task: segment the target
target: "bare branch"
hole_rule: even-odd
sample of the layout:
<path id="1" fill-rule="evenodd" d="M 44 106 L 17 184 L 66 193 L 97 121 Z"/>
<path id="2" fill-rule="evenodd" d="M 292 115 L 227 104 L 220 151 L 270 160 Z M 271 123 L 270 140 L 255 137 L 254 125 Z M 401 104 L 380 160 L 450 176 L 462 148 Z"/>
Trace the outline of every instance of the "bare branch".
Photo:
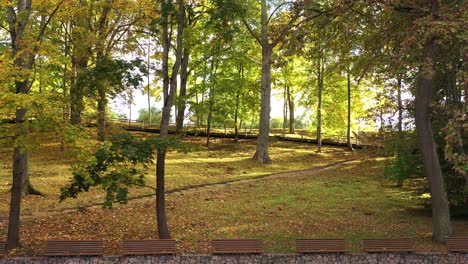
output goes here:
<path id="1" fill-rule="evenodd" d="M 42 26 L 36 39 L 39 42 L 41 42 L 46 29 L 48 25 L 53 17 L 57 12 L 61 6 L 64 2 L 64 0 L 62 0 L 55 8 L 49 16 L 47 20 Z M 35 48 L 36 52 L 37 51 L 36 49 L 37 45 Z"/>
<path id="2" fill-rule="evenodd" d="M 261 46 L 262 44 L 262 40 L 261 42 L 260 36 L 257 35 L 246 21 L 242 16 L 242 21 L 245 26 L 249 32 L 256 40 Z"/>
<path id="3" fill-rule="evenodd" d="M 283 6 L 287 4 L 291 4 L 294 2 L 283 2 L 283 3 L 278 5 L 272 12 L 267 20 L 267 23 L 269 23 L 269 22 L 272 18 L 275 13 Z"/>

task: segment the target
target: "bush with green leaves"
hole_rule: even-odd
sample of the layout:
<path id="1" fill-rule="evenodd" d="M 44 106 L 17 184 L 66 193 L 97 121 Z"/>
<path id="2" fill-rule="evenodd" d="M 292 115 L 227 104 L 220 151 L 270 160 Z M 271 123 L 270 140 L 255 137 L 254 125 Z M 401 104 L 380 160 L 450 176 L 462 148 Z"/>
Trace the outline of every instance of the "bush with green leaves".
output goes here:
<path id="1" fill-rule="evenodd" d="M 402 134 L 394 133 L 388 138 L 386 139 L 384 148 L 389 156 L 393 156 L 386 165 L 384 172 L 384 176 L 389 179 L 397 182 L 400 187 L 405 179 L 422 177 L 423 173 L 423 164 L 421 156 L 416 143 L 416 136 L 414 132 L 402 132 Z"/>
<path id="2" fill-rule="evenodd" d="M 133 186 L 145 187 L 145 173 L 148 165 L 153 163 L 154 155 L 155 151 L 159 148 L 163 149 L 170 148 L 181 150 L 185 152 L 189 150 L 187 145 L 181 142 L 178 138 L 174 137 L 163 138 L 155 137 L 147 139 L 140 139 L 128 133 L 113 135 L 109 142 L 101 143 L 95 151 L 93 157 L 85 162 L 79 163 L 72 167 L 72 179 L 69 185 L 61 189 L 60 201 L 70 198 L 77 198 L 79 193 L 89 191 L 91 187 L 95 187 L 99 186 L 107 193 L 103 205 L 106 208 L 111 208 L 114 202 L 123 203 L 127 203 L 129 188 Z"/>

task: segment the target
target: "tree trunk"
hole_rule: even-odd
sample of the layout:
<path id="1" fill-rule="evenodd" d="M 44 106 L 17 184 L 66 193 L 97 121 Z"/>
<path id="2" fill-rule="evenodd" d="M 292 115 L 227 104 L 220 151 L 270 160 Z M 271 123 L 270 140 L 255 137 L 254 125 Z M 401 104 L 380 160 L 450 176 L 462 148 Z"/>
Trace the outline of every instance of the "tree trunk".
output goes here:
<path id="1" fill-rule="evenodd" d="M 237 88 L 236 99 L 235 113 L 234 117 L 235 129 L 235 140 L 237 141 L 238 139 L 240 124 L 238 124 L 238 119 L 240 104 L 240 93 L 244 83 L 244 68 L 243 63 L 240 63 L 239 71 L 240 83 L 240 87 Z"/>
<path id="2" fill-rule="evenodd" d="M 187 84 L 189 75 L 188 66 L 190 53 L 190 49 L 187 47 L 185 47 L 183 53 L 181 64 L 180 75 L 180 84 L 179 105 L 176 120 L 176 132 L 178 133 L 182 132 L 185 114 L 186 104 Z"/>
<path id="3" fill-rule="evenodd" d="M 350 70 L 348 66 L 347 75 L 347 99 L 348 103 L 347 112 L 348 112 L 347 117 L 347 144 L 348 148 L 350 151 L 354 151 L 351 140 L 351 83 Z"/>
<path id="4" fill-rule="evenodd" d="M 400 137 L 402 136 L 403 128 L 403 113 L 402 94 L 402 80 L 400 76 L 398 79 L 397 95 L 398 97 L 398 130 Z"/>
<path id="5" fill-rule="evenodd" d="M 151 96 L 150 77 L 150 61 L 151 43 L 151 38 L 149 38 L 147 48 L 148 48 L 147 55 L 147 96 L 148 114 L 148 127 L 151 123 L 151 117 L 152 119 L 151 112 Z"/>
<path id="6" fill-rule="evenodd" d="M 262 14 L 261 15 L 261 34 L 262 56 L 261 100 L 261 108 L 258 139 L 257 140 L 256 151 L 253 157 L 256 161 L 264 164 L 272 162 L 269 156 L 269 143 L 270 121 L 271 80 L 271 63 L 272 47 L 268 40 L 268 26 L 267 9 L 266 0 L 262 0 L 261 3 Z"/>
<path id="7" fill-rule="evenodd" d="M 29 157 L 25 144 L 29 142 L 29 122 L 25 118 L 28 109 L 21 107 L 17 107 L 15 114 L 15 132 L 14 139 L 18 145 L 14 147 L 13 164 L 13 176 L 11 192 L 10 207 L 8 229 L 6 248 L 11 249 L 19 247 L 19 238 L 21 203 L 23 184 L 29 181 L 28 167 Z M 29 22 L 32 11 L 32 0 L 18 0 L 16 8 L 12 5 L 6 5 L 8 27 L 10 35 L 12 54 L 11 54 L 14 61 L 14 66 L 22 70 L 27 73 L 32 69 L 34 62 L 46 29 L 50 20 L 59 8 L 60 3 L 50 15 L 46 23 L 41 22 L 39 32 L 36 38 L 37 41 L 32 50 L 26 45 L 23 38 L 25 31 L 29 29 Z M 30 89 L 29 77 L 27 75 L 23 81 L 15 80 L 16 94 L 28 94 Z"/>
<path id="8" fill-rule="evenodd" d="M 172 77 L 169 79 L 169 52 L 171 43 L 168 32 L 168 21 L 169 11 L 172 5 L 172 0 L 165 0 L 161 2 L 162 14 L 162 36 L 163 56 L 162 63 L 163 85 L 163 97 L 164 103 L 162 113 L 160 129 L 160 137 L 165 139 L 168 135 L 169 124 L 171 109 L 174 104 L 175 90 L 175 85 L 174 85 L 180 66 L 182 54 L 182 47 L 183 27 L 185 12 L 183 0 L 178 0 L 179 7 L 178 16 L 179 25 L 178 26 L 176 44 L 176 57 L 172 71 Z M 171 238 L 167 222 L 165 202 L 165 161 L 167 149 L 164 147 L 158 148 L 156 166 L 156 208 L 158 232 L 160 239 L 167 239 Z"/>
<path id="9" fill-rule="evenodd" d="M 317 117 L 317 142 L 318 146 L 317 150 L 320 154 L 322 147 L 322 100 L 323 80 L 322 71 L 321 58 L 319 58 L 318 61 L 317 69 L 318 89 L 318 96 Z"/>
<path id="10" fill-rule="evenodd" d="M 398 77 L 397 83 L 397 87 L 398 115 L 398 147 L 397 151 L 398 151 L 397 155 L 401 155 L 401 151 L 403 142 L 403 137 L 402 120 L 403 122 L 402 113 L 403 110 L 401 93 L 402 91 L 402 81 L 401 77 Z M 404 179 L 400 178 L 402 179 L 398 179 L 397 183 L 397 187 L 402 187 L 404 182 Z"/>
<path id="11" fill-rule="evenodd" d="M 218 63 L 217 55 L 216 55 L 219 51 L 219 47 L 218 45 L 217 50 L 217 51 L 213 53 L 210 70 L 210 83 L 208 103 L 209 105 L 207 121 L 207 130 L 206 128 L 207 137 L 206 146 L 209 147 L 210 141 L 210 136 L 212 120 L 213 110 L 215 100 L 215 96 L 216 80 L 217 75 Z"/>
<path id="12" fill-rule="evenodd" d="M 415 118 L 418 143 L 423 157 L 425 172 L 430 186 L 432 209 L 433 241 L 438 242 L 444 242 L 446 238 L 450 236 L 452 232 L 451 227 L 448 201 L 444 181 L 434 140 L 430 119 L 430 113 L 431 91 L 433 83 L 433 77 L 429 75 L 429 71 L 433 70 L 433 66 L 437 48 L 435 39 L 431 39 L 424 45 L 422 63 L 417 81 L 415 103 Z M 429 62 L 432 68 L 428 69 L 426 65 Z"/>
<path id="13" fill-rule="evenodd" d="M 82 114 L 84 110 L 84 88 L 77 82 L 77 78 L 86 72 L 88 65 L 88 61 L 92 53 L 90 45 L 83 43 L 88 43 L 89 36 L 87 34 L 91 28 L 90 22 L 83 17 L 78 17 L 73 23 L 71 27 L 71 42 L 72 46 L 71 63 L 71 71 L 70 98 L 70 123 L 74 125 L 81 125 L 82 121 Z M 79 2 L 80 8 L 85 8 L 87 5 L 87 1 L 80 0 Z"/>
<path id="14" fill-rule="evenodd" d="M 235 126 L 234 125 L 235 133 L 235 138 L 236 142 L 238 140 L 240 124 L 238 124 L 238 115 L 239 111 L 240 97 L 240 92 L 238 91 L 236 95 L 236 102 L 234 118 L 234 122 Z"/>
<path id="15" fill-rule="evenodd" d="M 289 132 L 290 134 L 294 134 L 295 132 L 295 120 L 294 103 L 294 99 L 291 93 L 291 91 L 290 87 L 288 87 L 287 92 L 287 97 L 289 108 Z"/>
<path id="16" fill-rule="evenodd" d="M 26 179 L 28 179 L 28 166 L 29 156 L 27 151 L 23 150 L 19 147 L 14 147 L 13 164 L 13 181 L 11 191 L 9 218 L 8 226 L 7 243 L 6 245 L 7 249 L 13 249 L 19 247 L 20 245 L 19 239 L 20 223 L 21 201 L 23 193 L 23 184 Z M 27 110 L 23 108 L 16 110 L 15 125 L 17 127 L 15 135 L 15 139 L 22 137 L 29 138 L 28 128 L 24 118 Z M 20 83 L 17 83 L 17 87 L 23 85 L 28 86 L 28 81 Z M 19 126 L 26 126 L 26 128 L 19 128 Z"/>
<path id="17" fill-rule="evenodd" d="M 287 86 L 284 87 L 283 96 L 283 136 L 285 136 L 286 128 L 288 120 L 288 104 L 287 99 L 288 101 L 287 94 Z"/>
<path id="18" fill-rule="evenodd" d="M 105 141 L 106 135 L 106 108 L 107 104 L 106 89 L 105 90 L 106 84 L 102 83 L 100 83 L 97 88 L 98 88 L 98 122 L 97 126 L 98 138 L 99 141 Z"/>
<path id="19" fill-rule="evenodd" d="M 465 95 L 463 107 L 462 109 L 465 109 L 466 112 L 468 108 L 468 98 L 465 97 L 468 95 L 468 78 L 467 80 L 465 76 L 464 78 L 464 95 Z M 463 68 L 465 73 L 467 73 L 468 71 L 468 49 L 464 49 L 463 54 Z M 466 174 L 465 175 L 465 187 L 467 191 L 468 189 L 468 173 Z M 461 97 L 460 100 L 462 100 Z"/>

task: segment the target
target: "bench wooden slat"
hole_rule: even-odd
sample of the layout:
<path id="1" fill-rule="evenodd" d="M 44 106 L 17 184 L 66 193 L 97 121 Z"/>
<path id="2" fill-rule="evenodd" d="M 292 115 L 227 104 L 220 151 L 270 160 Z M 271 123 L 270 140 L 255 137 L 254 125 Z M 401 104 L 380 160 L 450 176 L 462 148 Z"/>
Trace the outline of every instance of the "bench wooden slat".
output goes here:
<path id="1" fill-rule="evenodd" d="M 46 251 L 45 255 L 48 256 L 99 256 L 103 255 L 103 240 L 48 240 L 46 243 Z"/>
<path id="2" fill-rule="evenodd" d="M 344 239 L 296 239 L 296 248 L 299 253 L 337 253 L 341 253 L 346 252 L 346 244 Z"/>
<path id="3" fill-rule="evenodd" d="M 5 255 L 6 255 L 6 242 L 2 241 L 0 241 L 0 256 Z"/>
<path id="4" fill-rule="evenodd" d="M 263 245 L 261 240 L 255 239 L 216 239 L 211 241 L 211 244 L 213 248 L 213 254 L 259 254 L 263 253 Z"/>
<path id="5" fill-rule="evenodd" d="M 447 248 L 449 252 L 460 252 L 467 253 L 468 251 L 468 237 L 448 237 L 446 241 Z"/>
<path id="6" fill-rule="evenodd" d="M 410 252 L 414 251 L 414 247 L 412 241 L 408 238 L 388 238 L 384 239 L 369 239 L 363 240 L 363 247 L 366 252 Z"/>
<path id="7" fill-rule="evenodd" d="M 160 239 L 156 240 L 127 240 L 123 241 L 123 247 L 124 255 L 139 255 L 162 254 L 176 254 L 176 241 L 172 239 Z"/>

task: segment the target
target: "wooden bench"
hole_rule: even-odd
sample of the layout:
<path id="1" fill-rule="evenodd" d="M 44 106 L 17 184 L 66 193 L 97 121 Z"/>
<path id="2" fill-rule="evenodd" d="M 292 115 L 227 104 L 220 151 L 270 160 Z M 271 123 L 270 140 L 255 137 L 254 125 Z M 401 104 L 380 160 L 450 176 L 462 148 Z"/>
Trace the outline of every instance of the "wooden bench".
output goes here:
<path id="1" fill-rule="evenodd" d="M 296 248 L 299 253 L 342 253 L 346 252 L 346 244 L 344 239 L 296 239 Z"/>
<path id="2" fill-rule="evenodd" d="M 46 244 L 46 251 L 45 255 L 48 256 L 99 256 L 103 255 L 103 240 L 49 240 Z"/>
<path id="3" fill-rule="evenodd" d="M 157 254 L 161 255 L 166 254 L 176 254 L 176 241 L 172 239 L 161 239 L 157 240 L 127 240 L 123 241 L 123 255 L 148 255 Z"/>
<path id="4" fill-rule="evenodd" d="M 363 247 L 366 252 L 410 252 L 414 251 L 413 242 L 408 238 L 388 238 L 386 239 L 369 239 L 363 240 Z"/>
<path id="5" fill-rule="evenodd" d="M 0 256 L 6 255 L 6 242 L 2 241 L 0 241 Z"/>
<path id="6" fill-rule="evenodd" d="M 262 241 L 257 239 L 218 239 L 210 241 L 213 248 L 213 254 L 259 254 L 263 253 L 263 248 Z"/>
<path id="7" fill-rule="evenodd" d="M 468 237 L 448 237 L 446 241 L 447 248 L 449 252 L 461 252 L 468 253 Z"/>

